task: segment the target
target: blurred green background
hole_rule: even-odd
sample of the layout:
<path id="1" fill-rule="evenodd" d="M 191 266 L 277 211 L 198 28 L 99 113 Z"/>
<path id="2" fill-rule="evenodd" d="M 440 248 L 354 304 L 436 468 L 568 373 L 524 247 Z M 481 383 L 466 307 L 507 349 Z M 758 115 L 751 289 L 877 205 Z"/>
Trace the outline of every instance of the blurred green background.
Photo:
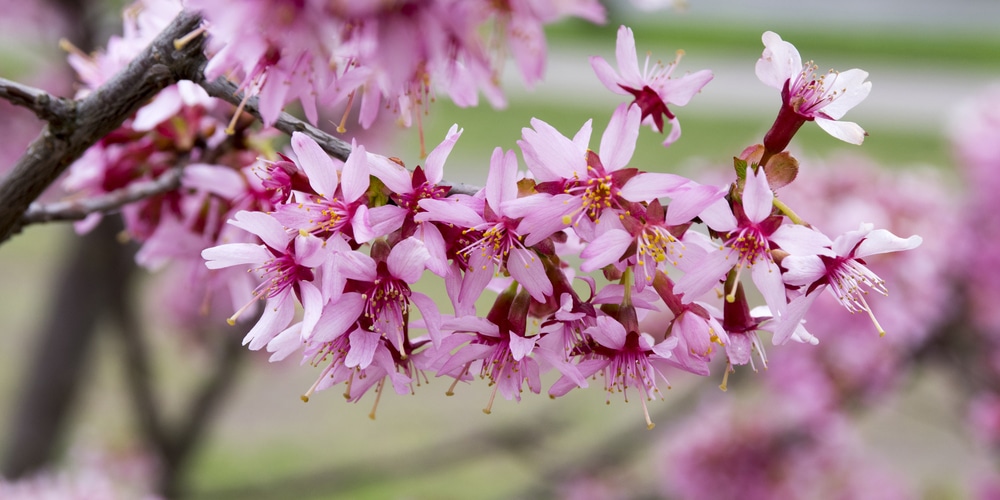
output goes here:
<path id="1" fill-rule="evenodd" d="M 550 58 L 547 79 L 532 91 L 521 90 L 513 70 L 506 80 L 508 109 L 461 109 L 438 101 L 425 121 L 428 149 L 456 122 L 465 130 L 446 167 L 446 179 L 481 185 L 493 146 L 512 148 L 532 117 L 543 119 L 571 137 L 587 119 L 594 119 L 593 148 L 620 98 L 606 91 L 590 70 L 588 55 L 602 55 L 614 65 L 615 31 L 624 22 L 634 29 L 639 51 L 668 62 L 679 48 L 686 51 L 677 72 L 713 69 L 717 77 L 687 107 L 674 109 L 684 130 L 679 143 L 664 151 L 661 137 L 643 129 L 634 165 L 649 170 L 688 173 L 697 179 L 700 168 L 724 169 L 743 148 L 759 141 L 777 114 L 778 95 L 753 75 L 763 30 L 774 30 L 823 68 L 865 68 L 874 84 L 871 96 L 845 118 L 859 123 L 871 134 L 861 148 L 840 143 L 814 126 L 805 126 L 791 146 L 808 159 L 848 148 L 900 169 L 923 164 L 948 169 L 952 159 L 943 131 L 950 107 L 1000 76 L 1000 36 L 992 25 L 1000 16 L 996 3 L 970 0 L 948 3 L 895 1 L 825 5 L 773 1 L 744 6 L 736 2 L 692 2 L 684 9 L 643 15 L 626 8 L 613 10 L 606 27 L 568 20 L 549 29 Z M 645 431 L 639 403 L 613 398 L 608 406 L 600 388 L 577 391 L 557 400 L 526 393 L 522 403 L 499 401 L 489 416 L 481 412 L 490 392 L 484 383 L 459 387 L 454 397 L 446 397 L 447 380 L 431 380 L 410 397 L 385 394 L 374 422 L 368 419 L 372 394 L 356 405 L 345 404 L 337 388 L 318 394 L 307 405 L 298 400 L 318 375 L 318 369 L 299 366 L 294 358 L 273 365 L 257 353 L 246 366 L 190 470 L 190 497 L 199 499 L 306 498 L 544 498 L 558 493 L 561 481 L 577 474 L 600 475 L 634 496 L 655 496 L 656 471 L 651 459 L 659 433 L 692 407 L 693 393 L 715 389 L 718 381 L 675 375 L 665 400 L 650 403 L 657 429 Z M 947 402 L 939 380 L 928 374 L 898 400 L 862 418 L 865 437 L 929 498 L 948 497 L 970 451 L 966 440 L 956 430 L 960 412 L 949 404 L 927 404 L 928 397 Z M 46 307 L 61 251 L 74 236 L 67 225 L 33 226 L 0 248 L 0 319 L 0 429 L 6 429 L 34 341 L 29 335 L 44 316 L 59 313 Z M 122 448 L 132 447 L 135 426 L 125 398 L 119 345 L 104 334 L 74 422 L 71 442 Z M 168 406 L 178 401 L 207 368 L 208 358 L 156 325 L 157 303 L 137 297 L 154 332 L 155 374 Z M 415 130 L 401 132 L 400 149 L 384 152 L 419 165 Z M 742 372 L 730 386 L 734 398 L 753 374 Z M 955 458 L 945 465 L 915 450 L 930 450 Z M 9 437 L 0 434 L 0 448 Z"/>

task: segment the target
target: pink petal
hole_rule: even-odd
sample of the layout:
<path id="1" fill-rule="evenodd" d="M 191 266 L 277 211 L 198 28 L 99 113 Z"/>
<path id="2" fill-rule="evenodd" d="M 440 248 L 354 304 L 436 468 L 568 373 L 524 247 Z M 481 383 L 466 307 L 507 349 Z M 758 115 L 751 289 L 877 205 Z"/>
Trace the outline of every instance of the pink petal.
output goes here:
<path id="1" fill-rule="evenodd" d="M 797 256 L 826 254 L 824 255 L 833 256 L 833 252 L 829 248 L 833 243 L 825 234 L 812 228 L 794 224 L 782 224 L 770 237 L 771 241 L 778 244 L 783 250 Z"/>
<path id="2" fill-rule="evenodd" d="M 643 81 L 638 65 L 638 61 L 633 33 L 631 29 L 623 25 L 618 28 L 616 46 L 616 59 L 622 81 L 634 87 Z"/>
<path id="3" fill-rule="evenodd" d="M 676 194 L 678 189 L 690 183 L 690 179 L 675 174 L 642 172 L 631 179 L 620 189 L 620 193 L 626 200 L 637 202 L 648 202 L 663 197 L 671 197 Z"/>
<path id="4" fill-rule="evenodd" d="M 335 266 L 338 272 L 345 278 L 371 282 L 377 278 L 377 266 L 375 261 L 368 255 L 355 251 L 341 253 L 335 260 Z"/>
<path id="5" fill-rule="evenodd" d="M 592 56 L 590 59 L 591 65 L 598 79 L 603 83 L 606 88 L 614 93 L 622 95 L 632 95 L 622 88 L 619 82 L 619 76 L 617 73 L 604 58 L 597 56 Z"/>
<path id="6" fill-rule="evenodd" d="M 444 164 L 458 139 L 461 135 L 464 129 L 458 129 L 458 125 L 452 125 L 447 134 L 445 140 L 431 151 L 424 163 L 424 170 L 428 182 L 435 184 L 439 183 L 443 177 L 443 170 Z"/>
<path id="7" fill-rule="evenodd" d="M 339 301 L 332 301 L 324 307 L 322 314 L 313 331 L 313 342 L 330 342 L 344 333 L 357 322 L 363 311 L 366 300 L 360 293 L 354 292 L 343 293 Z"/>
<path id="8" fill-rule="evenodd" d="M 357 200 L 366 193 L 369 187 L 370 179 L 370 171 L 368 167 L 367 154 L 363 145 L 357 145 L 352 140 L 352 151 L 344 165 L 341 180 L 341 187 L 346 201 L 353 202 Z"/>
<path id="9" fill-rule="evenodd" d="M 815 290 L 810 294 L 797 297 L 790 302 L 783 315 L 775 319 L 770 326 L 773 334 L 771 342 L 775 345 L 782 345 L 792 338 L 793 334 L 801 322 L 804 316 L 815 300 L 821 294 L 825 285 Z"/>
<path id="10" fill-rule="evenodd" d="M 429 254 L 429 258 L 425 264 L 428 270 L 440 276 L 444 276 L 449 273 L 449 269 L 447 251 L 447 246 L 443 236 L 438 228 L 433 224 L 420 224 L 414 235 L 422 241 Z"/>
<path id="11" fill-rule="evenodd" d="M 385 184 L 392 192 L 399 193 L 409 193 L 413 191 L 411 174 L 405 168 L 383 156 L 368 153 L 368 163 L 371 173 Z"/>
<path id="12" fill-rule="evenodd" d="M 667 80 L 663 87 L 661 96 L 667 98 L 663 100 L 679 106 L 684 106 L 712 80 L 714 76 L 710 70 L 701 70 L 676 79 Z"/>
<path id="13" fill-rule="evenodd" d="M 890 252 L 910 250 L 916 248 L 922 244 L 922 237 L 915 235 L 905 239 L 899 237 L 888 231 L 883 229 L 879 229 L 871 232 L 858 247 L 855 253 L 855 258 L 863 258 L 868 256 Z"/>
<path id="14" fill-rule="evenodd" d="M 641 108 L 627 103 L 622 103 L 616 109 L 602 137 L 600 147 L 600 157 L 606 171 L 615 171 L 626 166 L 632 157 L 635 150 L 640 128 Z"/>
<path id="15" fill-rule="evenodd" d="M 477 213 L 469 207 L 461 203 L 458 198 L 440 199 L 434 199 L 429 198 L 420 200 L 418 204 L 425 212 L 417 214 L 414 219 L 419 222 L 434 221 L 443 222 L 464 228 L 470 228 L 484 223 L 482 215 Z"/>
<path id="16" fill-rule="evenodd" d="M 766 304 L 775 315 L 781 315 L 785 310 L 787 303 L 785 296 L 785 288 L 781 272 L 777 265 L 769 259 L 762 259 L 755 262 L 751 268 L 752 279 L 754 283 L 763 296 Z"/>
<path id="17" fill-rule="evenodd" d="M 597 316 L 597 326 L 586 329 L 586 332 L 596 341 L 605 347 L 615 350 L 620 350 L 624 347 L 627 334 L 622 324 L 615 320 L 607 316 Z"/>
<path id="18" fill-rule="evenodd" d="M 514 151 L 503 152 L 502 148 L 497 147 L 494 151 L 491 160 L 486 185 L 486 199 L 490 207 L 495 211 L 501 210 L 501 203 L 508 200 L 516 199 L 518 194 L 517 183 L 517 159 Z"/>
<path id="19" fill-rule="evenodd" d="M 767 181 L 766 176 L 762 168 L 757 174 L 753 172 L 752 168 L 748 167 L 742 199 L 743 208 L 750 222 L 759 223 L 768 217 L 773 209 L 773 200 L 774 196 Z"/>
<path id="20" fill-rule="evenodd" d="M 701 259 L 676 282 L 675 292 L 685 296 L 685 302 L 689 302 L 700 297 L 717 285 L 735 264 L 735 259 L 731 256 L 732 251 L 727 249 L 709 253 Z"/>
<path id="21" fill-rule="evenodd" d="M 523 128 L 522 133 L 522 140 L 518 142 L 524 153 L 524 157 L 529 169 L 534 173 L 537 179 L 542 182 L 571 178 L 575 175 L 586 175 L 586 168 L 585 149 L 580 148 L 546 122 L 533 118 L 531 122 L 533 129 Z"/>
<path id="22" fill-rule="evenodd" d="M 682 190 L 676 194 L 668 206 L 664 222 L 667 226 L 684 224 L 700 214 L 712 204 L 723 199 L 729 188 L 707 185 L 698 185 L 692 182 L 693 188 Z"/>
<path id="23" fill-rule="evenodd" d="M 229 223 L 234 226 L 245 230 L 256 235 L 268 246 L 277 251 L 284 251 L 293 237 L 275 218 L 262 212 L 239 211 L 235 215 L 235 220 L 230 220 Z"/>
<path id="24" fill-rule="evenodd" d="M 299 286 L 301 293 L 301 300 L 303 308 L 303 318 L 301 324 L 301 334 L 303 339 L 308 339 L 311 335 L 322 314 L 323 308 L 325 305 L 322 294 L 318 288 L 310 282 L 304 281 L 300 281 Z"/>
<path id="25" fill-rule="evenodd" d="M 282 360 L 299 349 L 303 345 L 300 333 L 302 325 L 300 322 L 292 325 L 274 337 L 267 345 L 267 351 L 273 353 L 269 358 L 269 362 L 273 362 Z"/>
<path id="26" fill-rule="evenodd" d="M 295 259 L 301 265 L 308 267 L 319 267 L 329 256 L 323 240 L 311 234 L 305 236 L 299 235 L 294 239 L 295 253 Z"/>
<path id="27" fill-rule="evenodd" d="M 716 231 L 723 233 L 731 231 L 737 228 L 738 223 L 727 200 L 720 199 L 707 207 L 699 216 L 708 227 Z"/>
<path id="28" fill-rule="evenodd" d="M 413 292 L 410 297 L 411 302 L 416 305 L 424 322 L 424 326 L 427 330 L 435 346 L 440 346 L 443 337 L 440 330 L 442 322 L 442 318 L 435 301 L 426 295 L 418 292 Z"/>
<path id="29" fill-rule="evenodd" d="M 369 210 L 367 205 L 359 205 L 351 219 L 351 223 L 354 239 L 357 243 L 367 243 L 381 235 L 373 229 L 369 216 Z"/>
<path id="30" fill-rule="evenodd" d="M 629 246 L 636 240 L 628 231 L 614 229 L 604 233 L 584 248 L 580 255 L 585 261 L 581 264 L 580 269 L 588 273 L 619 261 Z"/>
<path id="31" fill-rule="evenodd" d="M 579 375 L 584 381 L 588 378 L 606 367 L 610 364 L 610 359 L 606 358 L 592 359 L 581 362 L 577 365 Z M 548 394 L 553 397 L 558 397 L 564 395 L 574 388 L 586 386 L 578 384 L 576 377 L 564 375 L 549 388 Z"/>
<path id="32" fill-rule="evenodd" d="M 527 338 L 514 334 L 510 334 L 509 347 L 512 356 L 515 361 L 521 361 L 524 357 L 530 355 L 538 338 L 537 335 Z"/>
<path id="33" fill-rule="evenodd" d="M 508 257 L 507 268 L 513 278 L 519 282 L 531 295 L 536 301 L 545 302 L 547 296 L 551 295 L 553 291 L 552 285 L 545 273 L 544 266 L 532 250 L 517 248 L 511 250 Z"/>
<path id="34" fill-rule="evenodd" d="M 295 307 L 293 295 L 289 292 L 280 294 L 267 300 L 263 313 L 260 319 L 243 339 L 243 345 L 249 344 L 250 350 L 258 350 L 266 345 L 277 334 L 288 326 L 295 314 Z"/>
<path id="35" fill-rule="evenodd" d="M 359 328 L 349 334 L 350 347 L 347 355 L 344 360 L 344 365 L 350 368 L 357 367 L 361 369 L 367 368 L 371 363 L 381 339 L 381 335 L 379 333 L 363 330 Z"/>
<path id="36" fill-rule="evenodd" d="M 783 278 L 784 282 L 790 285 L 799 286 L 807 285 L 813 283 L 823 277 L 826 273 L 826 267 L 818 255 L 788 255 L 782 261 L 782 266 L 788 270 L 783 273 Z"/>
<path id="37" fill-rule="evenodd" d="M 838 96 L 831 102 L 822 108 L 822 112 L 832 119 L 839 119 L 868 96 L 871 90 L 872 82 L 866 82 L 869 73 L 857 68 L 828 75 L 825 83 L 828 93 L 836 91 Z M 831 80 L 831 76 L 836 77 Z"/>
<path id="38" fill-rule="evenodd" d="M 298 160 L 297 164 L 306 174 L 313 189 L 323 197 L 332 198 L 338 185 L 337 174 L 337 167 L 332 158 L 311 138 L 301 132 L 293 132 L 291 144 Z"/>
<path id="39" fill-rule="evenodd" d="M 431 257 L 424 244 L 418 239 L 411 237 L 398 242 L 392 249 L 386 261 L 389 271 L 391 275 L 408 283 L 414 283 L 419 280 L 424 271 L 426 262 Z"/>

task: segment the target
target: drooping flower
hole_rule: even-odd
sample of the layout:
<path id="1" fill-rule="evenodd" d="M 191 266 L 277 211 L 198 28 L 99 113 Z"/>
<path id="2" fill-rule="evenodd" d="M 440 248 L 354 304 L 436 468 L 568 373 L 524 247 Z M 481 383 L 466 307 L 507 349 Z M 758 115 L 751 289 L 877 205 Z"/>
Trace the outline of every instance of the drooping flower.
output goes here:
<path id="1" fill-rule="evenodd" d="M 887 296 L 888 291 L 883 280 L 866 266 L 863 259 L 869 256 L 891 252 L 914 249 L 922 243 L 922 237 L 914 235 L 907 238 L 901 238 L 884 229 L 874 230 L 874 224 L 862 223 L 857 230 L 845 233 L 814 255 L 790 255 L 783 258 L 781 266 L 788 270 L 784 273 L 784 281 L 789 285 L 803 287 L 804 295 L 790 303 L 787 318 L 781 318 L 782 326 L 775 331 L 774 344 L 780 344 L 788 339 L 798 321 L 823 289 L 828 289 L 845 308 L 852 313 L 863 311 L 869 315 L 879 334 L 884 335 L 884 331 L 876 319 L 865 297 L 870 289 Z"/>
<path id="2" fill-rule="evenodd" d="M 331 299 L 324 309 L 313 339 L 318 342 L 330 341 L 351 330 L 358 324 L 363 330 L 379 333 L 386 339 L 404 359 L 408 354 L 405 344 L 408 338 L 410 306 L 415 304 L 423 316 L 427 328 L 436 343 L 440 340 L 439 332 L 440 316 L 434 301 L 425 295 L 411 290 L 409 286 L 419 280 L 429 258 L 429 253 L 422 243 L 414 238 L 408 238 L 395 244 L 391 249 L 384 240 L 375 240 L 372 247 L 371 256 L 355 251 L 343 253 L 334 264 L 335 272 L 347 280 L 343 293 Z"/>
<path id="3" fill-rule="evenodd" d="M 666 366 L 665 361 L 672 356 L 672 351 L 677 345 L 677 338 L 670 338 L 658 343 L 647 333 L 635 331 L 627 331 L 624 325 L 612 317 L 602 314 L 597 317 L 595 326 L 588 328 L 585 332 L 592 340 L 578 365 L 580 373 L 586 378 L 601 372 L 604 376 L 606 394 L 622 393 L 628 402 L 628 389 L 637 389 L 648 428 L 652 429 L 653 425 L 646 406 L 646 399 L 651 399 L 660 395 L 656 380 L 657 375 L 670 385 L 663 373 Z M 564 375 L 549 390 L 550 396 L 557 397 L 565 394 L 579 385 L 571 376 Z"/>
<path id="4" fill-rule="evenodd" d="M 664 116 L 672 128 L 662 144 L 668 146 L 677 140 L 681 134 L 680 122 L 667 105 L 685 106 L 713 77 L 712 71 L 703 70 L 674 79 L 670 78 L 683 52 L 678 52 L 678 58 L 665 66 L 658 62 L 651 67 L 648 54 L 644 65 L 640 72 L 633 33 L 631 29 L 623 25 L 619 28 L 617 36 L 616 57 L 618 65 L 618 72 L 614 71 L 606 60 L 598 56 L 591 57 L 591 64 L 597 76 L 608 89 L 617 94 L 634 96 L 633 103 L 642 110 L 642 122 L 658 132 L 664 132 Z"/>
<path id="5" fill-rule="evenodd" d="M 839 121 L 848 111 L 867 97 L 871 89 L 871 82 L 867 82 L 868 73 L 857 68 L 841 72 L 831 70 L 825 74 L 816 75 L 817 66 L 811 61 L 803 64 L 798 50 L 790 43 L 781 39 L 778 34 L 768 31 L 762 37 L 765 48 L 756 65 L 756 74 L 763 83 L 781 91 L 782 105 L 774 124 L 765 137 L 764 144 L 767 156 L 779 153 L 785 149 L 795 132 L 807 121 L 814 121 L 826 132 L 839 139 L 852 144 L 862 144 L 866 133 L 857 123 Z"/>
<path id="6" fill-rule="evenodd" d="M 271 215 L 259 212 L 240 211 L 229 223 L 258 236 L 264 244 L 238 243 L 224 244 L 203 250 L 202 255 L 209 270 L 241 265 L 257 265 L 253 269 L 258 272 L 261 282 L 253 292 L 253 299 L 235 313 L 230 319 L 231 323 L 259 300 L 266 300 L 266 307 L 260 319 L 244 338 L 244 344 L 249 343 L 251 349 L 256 350 L 264 346 L 290 323 L 295 313 L 295 299 L 297 295 L 309 319 L 317 316 L 327 299 L 316 284 L 318 280 L 314 269 L 319 268 L 332 257 L 323 241 L 312 235 L 287 232 Z"/>

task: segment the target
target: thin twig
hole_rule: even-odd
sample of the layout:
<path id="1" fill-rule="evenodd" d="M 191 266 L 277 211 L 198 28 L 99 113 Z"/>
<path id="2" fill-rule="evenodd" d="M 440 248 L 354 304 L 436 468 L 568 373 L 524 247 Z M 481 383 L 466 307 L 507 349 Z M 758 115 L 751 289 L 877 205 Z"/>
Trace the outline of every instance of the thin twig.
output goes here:
<path id="1" fill-rule="evenodd" d="M 0 97 L 14 104 L 31 110 L 42 120 L 59 122 L 67 120 L 73 113 L 74 102 L 70 100 L 53 96 L 43 90 L 8 80 L 0 76 Z"/>
<path id="2" fill-rule="evenodd" d="M 154 180 L 133 183 L 123 188 L 113 191 L 101 196 L 69 201 L 55 202 L 46 204 L 32 203 L 21 219 L 21 226 L 44 222 L 81 220 L 94 213 L 110 213 L 125 205 L 142 199 L 171 191 L 179 187 L 183 171 L 182 167 L 175 167 Z"/>
<path id="3" fill-rule="evenodd" d="M 285 112 L 281 112 L 273 127 L 289 135 L 295 132 L 304 133 L 318 143 L 323 150 L 332 156 L 346 162 L 351 150 L 350 144 L 315 127 Z M 221 77 L 213 81 L 200 81 L 201 86 L 212 96 L 226 101 L 239 107 L 245 96 L 237 90 L 237 85 Z M 460 194 L 473 195 L 482 188 L 459 183 L 450 185 L 449 195 Z M 258 105 L 257 97 L 250 97 L 244 104 L 243 109 L 261 120 Z"/>
<path id="4" fill-rule="evenodd" d="M 285 112 L 281 112 L 273 127 L 289 135 L 295 132 L 302 132 L 317 142 L 323 150 L 332 156 L 346 162 L 351 150 L 351 145 Z M 203 80 L 199 82 L 209 95 L 226 101 L 236 106 L 240 105 L 244 98 L 243 93 L 238 91 L 237 85 L 221 77 L 212 81 Z M 243 109 L 259 119 L 260 115 L 257 97 L 250 97 L 244 104 Z"/>

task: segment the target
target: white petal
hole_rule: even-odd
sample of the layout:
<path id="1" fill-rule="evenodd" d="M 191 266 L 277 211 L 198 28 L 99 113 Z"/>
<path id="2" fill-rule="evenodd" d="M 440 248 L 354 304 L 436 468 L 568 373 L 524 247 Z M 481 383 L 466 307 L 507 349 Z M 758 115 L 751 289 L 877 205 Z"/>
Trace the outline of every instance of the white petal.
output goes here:
<path id="1" fill-rule="evenodd" d="M 863 143 L 866 133 L 863 128 L 855 123 L 827 119 L 820 117 L 816 117 L 815 121 L 817 125 L 832 136 L 843 141 L 851 144 L 860 145 Z"/>

